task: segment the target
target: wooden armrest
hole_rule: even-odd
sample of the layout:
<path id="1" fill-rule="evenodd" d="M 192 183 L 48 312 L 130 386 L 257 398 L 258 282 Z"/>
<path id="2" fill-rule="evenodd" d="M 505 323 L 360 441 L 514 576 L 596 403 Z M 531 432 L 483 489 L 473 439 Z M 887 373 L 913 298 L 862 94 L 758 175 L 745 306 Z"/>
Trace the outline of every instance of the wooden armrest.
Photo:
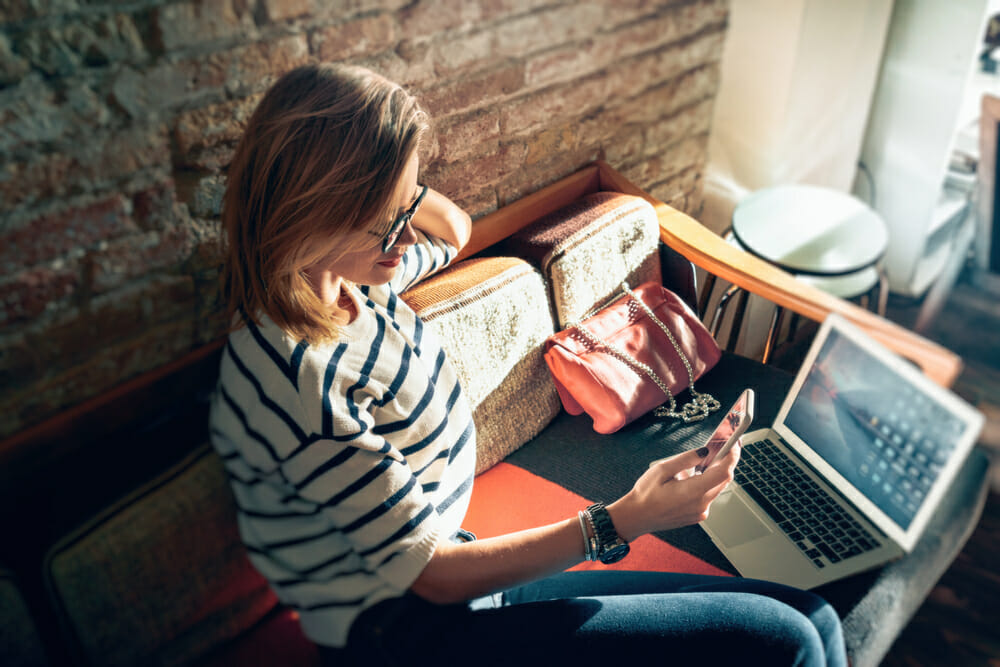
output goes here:
<path id="1" fill-rule="evenodd" d="M 822 321 L 832 311 L 851 321 L 887 347 L 917 364 L 925 374 L 942 386 L 951 387 L 961 370 L 962 362 L 956 354 L 921 336 L 850 302 L 798 281 L 790 274 L 733 246 L 689 216 L 651 197 L 603 162 L 598 162 L 601 189 L 616 191 L 643 197 L 653 205 L 659 218 L 662 241 L 697 266 L 752 293 L 815 321 Z"/>

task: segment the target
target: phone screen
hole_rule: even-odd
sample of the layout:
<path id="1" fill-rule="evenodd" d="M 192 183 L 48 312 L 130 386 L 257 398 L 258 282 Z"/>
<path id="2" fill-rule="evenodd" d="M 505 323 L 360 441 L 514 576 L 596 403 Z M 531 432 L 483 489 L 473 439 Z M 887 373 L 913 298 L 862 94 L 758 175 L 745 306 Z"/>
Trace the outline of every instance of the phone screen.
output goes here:
<path id="1" fill-rule="evenodd" d="M 709 448 L 709 453 L 695 469 L 695 474 L 700 474 L 709 467 L 716 458 L 724 456 L 738 439 L 745 433 L 753 418 L 754 402 L 754 393 L 752 389 L 746 389 L 732 406 L 704 445 Z"/>

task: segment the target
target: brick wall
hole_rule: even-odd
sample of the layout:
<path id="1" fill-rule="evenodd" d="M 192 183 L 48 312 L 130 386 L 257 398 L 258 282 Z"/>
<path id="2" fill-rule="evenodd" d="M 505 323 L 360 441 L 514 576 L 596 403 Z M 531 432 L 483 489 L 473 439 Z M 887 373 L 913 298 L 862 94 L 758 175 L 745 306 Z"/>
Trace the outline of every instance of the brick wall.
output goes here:
<path id="1" fill-rule="evenodd" d="M 452 197 L 476 218 L 602 157 L 642 187 L 691 214 L 699 212 L 708 133 L 728 12 L 727 0 L 482 0 L 182 0 L 5 0 L 0 6 L 0 434 L 7 435 L 220 336 L 224 328 L 217 301 L 218 216 L 225 168 L 244 121 L 274 76 L 298 64 L 316 60 L 352 61 L 372 67 L 416 92 L 434 119 L 435 135 L 424 155 L 422 180 Z"/>

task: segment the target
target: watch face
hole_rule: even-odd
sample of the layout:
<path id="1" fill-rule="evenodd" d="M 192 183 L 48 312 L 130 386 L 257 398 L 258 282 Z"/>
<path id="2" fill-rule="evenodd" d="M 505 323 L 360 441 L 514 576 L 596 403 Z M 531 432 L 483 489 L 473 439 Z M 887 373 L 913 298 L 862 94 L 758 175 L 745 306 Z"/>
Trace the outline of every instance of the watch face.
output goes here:
<path id="1" fill-rule="evenodd" d="M 630 549 L 629 544 L 625 543 L 619 543 L 610 547 L 603 552 L 600 557 L 600 561 L 605 564 L 611 564 L 619 561 L 622 559 L 629 553 Z"/>

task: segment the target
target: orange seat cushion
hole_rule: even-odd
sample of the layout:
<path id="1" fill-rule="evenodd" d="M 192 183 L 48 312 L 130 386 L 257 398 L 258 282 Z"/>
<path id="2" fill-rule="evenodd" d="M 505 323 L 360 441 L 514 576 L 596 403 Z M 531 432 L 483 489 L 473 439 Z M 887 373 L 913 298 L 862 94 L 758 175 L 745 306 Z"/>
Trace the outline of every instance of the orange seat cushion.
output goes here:
<path id="1" fill-rule="evenodd" d="M 481 538 L 490 537 L 557 522 L 574 515 L 592 502 L 552 482 L 509 463 L 500 463 L 476 478 L 468 512 L 463 527 Z M 729 576 L 730 574 L 652 535 L 646 535 L 632 542 L 629 556 L 614 565 L 606 565 L 596 562 L 582 562 L 571 570 L 607 569 L 676 572 Z"/>

